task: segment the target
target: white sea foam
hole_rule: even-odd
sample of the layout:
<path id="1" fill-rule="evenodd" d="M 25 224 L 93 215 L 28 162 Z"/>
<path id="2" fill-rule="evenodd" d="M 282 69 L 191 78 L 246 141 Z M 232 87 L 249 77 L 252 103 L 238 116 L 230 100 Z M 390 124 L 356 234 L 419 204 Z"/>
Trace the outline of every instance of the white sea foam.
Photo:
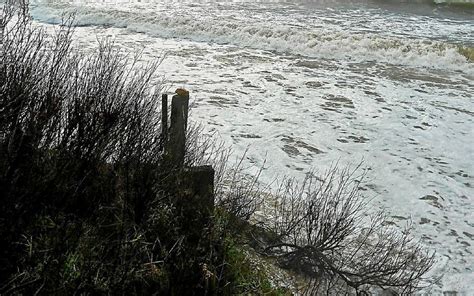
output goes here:
<path id="1" fill-rule="evenodd" d="M 189 39 L 194 41 L 213 42 L 221 44 L 230 44 L 252 48 L 313 57 L 341 60 L 347 62 L 375 61 L 398 65 L 446 69 L 463 71 L 470 75 L 474 75 L 474 65 L 458 52 L 456 45 L 440 41 L 396 37 L 367 32 L 353 32 L 340 29 L 334 26 L 312 26 L 310 21 L 303 27 L 285 23 L 279 23 L 278 19 L 265 20 L 256 18 L 244 21 L 238 19 L 232 15 L 227 15 L 217 18 L 212 15 L 197 17 L 191 13 L 187 14 L 183 11 L 176 11 L 177 15 L 154 11 L 122 10 L 108 7 L 103 9 L 95 7 L 85 6 L 56 5 L 52 6 L 44 5 L 38 5 L 32 11 L 34 18 L 41 21 L 51 23 L 59 23 L 64 14 L 76 12 L 76 21 L 79 26 L 110 26 L 124 28 L 132 32 L 145 33 L 152 36 L 167 38 Z"/>

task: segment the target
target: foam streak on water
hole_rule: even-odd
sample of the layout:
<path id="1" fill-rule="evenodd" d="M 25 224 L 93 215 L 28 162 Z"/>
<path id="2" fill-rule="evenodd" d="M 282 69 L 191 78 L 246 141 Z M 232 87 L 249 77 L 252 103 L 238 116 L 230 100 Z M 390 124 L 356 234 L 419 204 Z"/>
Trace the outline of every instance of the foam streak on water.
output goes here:
<path id="1" fill-rule="evenodd" d="M 472 47 L 474 43 L 474 14 L 443 13 L 433 6 L 417 6 L 417 14 L 410 10 L 381 8 L 376 5 L 329 5 L 247 2 L 226 3 L 196 2 L 165 3 L 150 1 L 108 1 L 34 2 L 33 16 L 38 22 L 53 24 L 59 22 L 62 12 L 77 11 L 77 44 L 84 49 L 96 47 L 96 35 L 113 37 L 119 45 L 132 50 L 144 48 L 143 60 L 157 58 L 164 50 L 168 55 L 161 67 L 172 87 L 185 86 L 193 94 L 196 105 L 192 116 L 205 124 L 208 132 L 216 131 L 240 153 L 250 146 L 247 162 L 261 165 L 267 157 L 266 179 L 282 173 L 299 177 L 312 168 L 324 169 L 337 159 L 341 163 L 356 162 L 363 159 L 369 168 L 370 182 L 363 188 L 376 206 L 386 208 L 400 226 L 410 219 L 415 223 L 417 236 L 430 248 L 437 251 L 438 264 L 432 274 L 443 275 L 441 281 L 425 292 L 431 295 L 455 290 L 462 295 L 474 295 L 474 122 L 474 64 L 459 53 L 458 46 Z M 418 13 L 424 7 L 428 13 Z"/>

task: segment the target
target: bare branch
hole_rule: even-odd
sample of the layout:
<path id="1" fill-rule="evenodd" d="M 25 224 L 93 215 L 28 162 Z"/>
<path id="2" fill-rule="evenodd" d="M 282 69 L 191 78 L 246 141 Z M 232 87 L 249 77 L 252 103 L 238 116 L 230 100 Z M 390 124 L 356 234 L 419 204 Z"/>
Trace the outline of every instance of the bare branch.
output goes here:
<path id="1" fill-rule="evenodd" d="M 265 241 L 261 251 L 268 255 L 277 257 L 284 266 L 297 270 L 311 278 L 307 291 L 348 291 L 352 290 L 358 293 L 368 292 L 375 287 L 392 290 L 401 293 L 410 293 L 418 289 L 420 281 L 433 264 L 434 254 L 430 254 L 424 250 L 419 242 L 414 241 L 408 228 L 402 231 L 386 226 L 386 215 L 382 212 L 374 214 L 368 210 L 369 203 L 361 196 L 360 186 L 365 174 L 359 173 L 361 164 L 354 169 L 347 168 L 338 169 L 336 164 L 320 178 L 311 172 L 301 184 L 292 179 L 284 180 L 277 191 L 275 205 L 267 214 L 269 218 L 262 223 L 266 229 L 276 235 L 273 242 Z"/>

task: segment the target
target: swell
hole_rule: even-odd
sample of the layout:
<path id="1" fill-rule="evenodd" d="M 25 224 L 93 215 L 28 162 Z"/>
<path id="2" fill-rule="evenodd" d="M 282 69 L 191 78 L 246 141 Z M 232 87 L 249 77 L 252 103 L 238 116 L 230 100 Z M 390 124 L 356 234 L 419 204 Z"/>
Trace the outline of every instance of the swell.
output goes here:
<path id="1" fill-rule="evenodd" d="M 124 28 L 131 32 L 142 33 L 161 38 L 182 38 L 200 42 L 212 42 L 299 55 L 332 59 L 348 62 L 375 61 L 398 65 L 446 69 L 462 71 L 472 75 L 474 72 L 472 48 L 440 41 L 416 38 L 403 38 L 370 33 L 352 32 L 346 28 L 336 27 L 312 27 L 307 24 L 302 26 L 271 20 L 253 19 L 248 21 L 244 19 L 226 16 L 222 17 L 211 14 L 205 15 L 181 14 L 177 16 L 147 10 L 141 11 L 123 11 L 108 8 L 102 9 L 91 7 L 83 7 L 43 5 L 32 8 L 32 15 L 36 20 L 54 24 L 59 23 L 64 14 L 75 12 L 77 26 L 110 26 Z"/>

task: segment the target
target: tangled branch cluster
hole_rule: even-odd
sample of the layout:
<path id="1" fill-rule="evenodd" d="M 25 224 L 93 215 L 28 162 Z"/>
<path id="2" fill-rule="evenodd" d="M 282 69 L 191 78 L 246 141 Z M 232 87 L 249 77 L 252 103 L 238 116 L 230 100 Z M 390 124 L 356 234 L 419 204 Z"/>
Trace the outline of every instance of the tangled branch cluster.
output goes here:
<path id="1" fill-rule="evenodd" d="M 268 255 L 277 257 L 284 266 L 294 269 L 308 276 L 311 280 L 305 290 L 307 294 L 314 295 L 329 291 L 340 294 L 352 291 L 362 295 L 378 288 L 396 293 L 409 294 L 419 289 L 420 281 L 433 264 L 434 254 L 429 254 L 412 236 L 408 228 L 402 231 L 387 225 L 387 216 L 382 212 L 372 214 L 366 201 L 362 197 L 360 187 L 364 175 L 357 175 L 360 169 L 339 169 L 334 165 L 322 178 L 310 173 L 302 183 L 298 183 L 293 180 L 284 181 L 275 195 L 279 197 L 275 205 L 267 214 L 271 219 L 263 222 L 264 227 L 275 235 L 271 241 L 261 241 L 262 251 Z"/>

